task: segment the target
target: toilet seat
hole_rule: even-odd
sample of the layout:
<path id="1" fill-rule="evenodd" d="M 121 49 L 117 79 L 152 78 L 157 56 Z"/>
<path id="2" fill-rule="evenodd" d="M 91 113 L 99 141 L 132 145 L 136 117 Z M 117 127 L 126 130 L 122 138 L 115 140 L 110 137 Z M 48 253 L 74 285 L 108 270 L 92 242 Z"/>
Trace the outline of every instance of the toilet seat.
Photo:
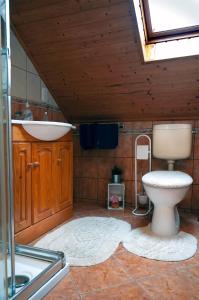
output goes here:
<path id="1" fill-rule="evenodd" d="M 149 186 L 160 188 L 180 188 L 184 187 L 189 186 L 191 185 L 193 181 L 192 177 L 187 174 L 183 172 L 177 171 L 153 171 L 144 175 L 142 178 L 143 183 Z"/>

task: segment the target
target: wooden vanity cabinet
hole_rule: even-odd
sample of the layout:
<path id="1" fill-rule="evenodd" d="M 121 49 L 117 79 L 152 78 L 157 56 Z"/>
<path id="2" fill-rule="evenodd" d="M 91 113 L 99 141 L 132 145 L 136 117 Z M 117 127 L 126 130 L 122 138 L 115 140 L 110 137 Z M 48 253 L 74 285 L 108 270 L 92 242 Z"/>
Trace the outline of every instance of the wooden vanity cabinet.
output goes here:
<path id="1" fill-rule="evenodd" d="M 32 221 L 31 220 L 31 194 L 32 196 L 31 187 L 31 170 L 30 165 L 32 160 L 31 157 L 31 143 L 24 143 L 18 142 L 20 143 L 13 143 L 13 153 L 14 163 L 13 167 L 14 195 L 14 203 L 15 231 L 16 233 L 30 226 Z"/>
<path id="2" fill-rule="evenodd" d="M 53 152 L 53 143 L 46 142 L 42 143 L 32 143 L 32 197 L 33 201 L 32 201 L 33 223 L 36 223 L 52 215 L 54 210 L 54 198 L 57 192 L 56 188 L 54 188 L 53 181 L 54 172 L 53 167 L 53 159 L 54 161 Z"/>
<path id="3" fill-rule="evenodd" d="M 64 142 L 54 143 L 54 155 L 55 159 L 53 160 L 54 164 L 53 168 L 55 173 L 54 180 L 54 186 L 56 190 L 55 195 L 55 200 L 54 211 L 56 212 L 62 210 L 71 205 L 72 205 L 72 200 L 71 196 L 72 192 L 72 175 L 71 177 L 73 167 L 72 162 L 73 149 L 71 143 Z"/>
<path id="4" fill-rule="evenodd" d="M 72 135 L 69 133 L 58 141 L 48 142 L 40 141 L 32 137 L 19 125 L 13 125 L 13 175 L 14 197 L 15 236 L 17 242 L 25 244 L 30 242 L 36 239 L 40 236 L 54 227 L 68 219 L 72 216 L 72 207 L 73 203 L 72 196 L 73 161 L 72 157 L 73 153 Z"/>

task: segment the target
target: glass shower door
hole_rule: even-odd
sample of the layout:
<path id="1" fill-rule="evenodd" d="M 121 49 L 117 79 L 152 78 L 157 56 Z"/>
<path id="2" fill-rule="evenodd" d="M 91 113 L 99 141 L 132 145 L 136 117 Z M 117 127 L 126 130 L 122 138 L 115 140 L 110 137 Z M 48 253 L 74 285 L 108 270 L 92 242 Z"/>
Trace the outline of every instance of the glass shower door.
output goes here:
<path id="1" fill-rule="evenodd" d="M 14 239 L 14 221 L 13 202 L 12 179 L 12 147 L 11 124 L 11 108 L 10 85 L 11 87 L 10 76 L 11 72 L 10 67 L 10 34 L 9 11 L 9 0 L 0 0 L 0 49 L 1 53 L 0 58 L 0 300 L 13 300 L 24 299 L 35 300 L 42 299 L 45 294 L 56 285 L 59 280 L 68 274 L 69 270 L 69 265 L 65 260 L 64 254 L 61 252 L 47 250 L 15 244 Z"/>
<path id="2" fill-rule="evenodd" d="M 9 121 L 10 112 L 10 51 L 9 20 L 9 0 L 0 0 L 0 49 L 1 53 L 0 60 L 0 300 L 8 299 L 8 297 L 13 295 L 15 291 L 14 286 L 15 286 L 14 267 L 14 246 L 12 236 L 12 202 L 10 190 L 11 179 L 10 164 L 11 155 L 10 146 L 10 119 Z M 10 277 L 9 283 L 8 281 L 8 277 Z"/>

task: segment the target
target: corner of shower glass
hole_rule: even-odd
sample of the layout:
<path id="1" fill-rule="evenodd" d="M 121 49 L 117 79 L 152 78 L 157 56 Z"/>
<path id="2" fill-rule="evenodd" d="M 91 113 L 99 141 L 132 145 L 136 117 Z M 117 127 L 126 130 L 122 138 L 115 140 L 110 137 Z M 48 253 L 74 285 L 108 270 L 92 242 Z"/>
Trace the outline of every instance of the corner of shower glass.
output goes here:
<path id="1" fill-rule="evenodd" d="M 0 142 L 0 214 L 0 274 L 1 272 L 0 281 L 0 299 L 8 299 L 8 297 L 13 295 L 15 291 L 15 284 L 14 269 L 15 265 L 14 260 L 14 250 L 13 227 L 12 198 L 12 194 L 11 187 L 12 189 L 11 152 L 11 117 L 10 88 L 11 84 L 10 77 L 11 79 L 10 62 L 10 32 L 9 9 L 9 0 L 0 0 L 0 46 L 1 50 L 0 67 Z M 12 277 L 11 278 L 9 286 L 8 285 L 8 276 Z"/>

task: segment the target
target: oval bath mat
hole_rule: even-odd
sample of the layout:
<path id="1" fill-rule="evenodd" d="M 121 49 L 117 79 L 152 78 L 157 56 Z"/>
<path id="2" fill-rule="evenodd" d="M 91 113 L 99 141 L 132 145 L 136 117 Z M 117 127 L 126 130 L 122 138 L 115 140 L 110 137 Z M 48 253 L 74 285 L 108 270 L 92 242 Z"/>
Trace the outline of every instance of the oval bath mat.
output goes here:
<path id="1" fill-rule="evenodd" d="M 65 224 L 42 237 L 34 246 L 47 249 L 60 251 L 64 252 L 67 262 L 73 266 L 88 266 L 97 264 L 103 262 L 111 256 L 125 236 L 131 231 L 131 225 L 124 221 L 115 218 L 97 217 L 86 217 L 82 218 L 76 219 Z"/>
<path id="2" fill-rule="evenodd" d="M 181 231 L 175 236 L 167 238 L 163 237 L 159 237 L 153 234 L 150 228 L 150 223 L 148 226 L 135 229 L 130 232 L 123 241 L 123 245 L 128 251 L 133 253 L 139 256 L 145 257 L 151 259 L 165 261 L 178 261 L 185 260 L 192 257 L 196 253 L 197 247 L 197 239 L 192 235 L 185 232 Z"/>

